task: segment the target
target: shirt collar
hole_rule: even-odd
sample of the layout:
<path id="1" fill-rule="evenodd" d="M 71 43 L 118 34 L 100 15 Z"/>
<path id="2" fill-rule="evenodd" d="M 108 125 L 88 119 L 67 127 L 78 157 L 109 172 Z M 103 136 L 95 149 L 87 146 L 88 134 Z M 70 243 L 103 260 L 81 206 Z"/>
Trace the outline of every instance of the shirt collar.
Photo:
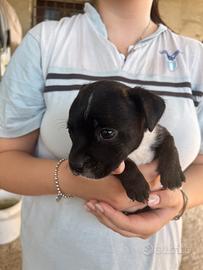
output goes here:
<path id="1" fill-rule="evenodd" d="M 85 13 L 89 18 L 92 22 L 98 33 L 99 33 L 106 38 L 108 38 L 108 34 L 105 25 L 102 20 L 100 15 L 95 8 L 91 4 L 87 3 L 85 3 L 84 11 Z M 153 33 L 137 43 L 143 43 L 154 38 L 158 36 L 162 33 L 167 30 L 167 27 L 165 25 L 161 24 L 159 24 L 158 29 Z"/>
<path id="2" fill-rule="evenodd" d="M 91 4 L 87 3 L 85 3 L 84 10 L 85 13 L 89 18 L 92 22 L 97 31 L 105 37 L 108 38 L 108 36 L 106 28 L 102 20 L 100 15 L 97 11 Z"/>

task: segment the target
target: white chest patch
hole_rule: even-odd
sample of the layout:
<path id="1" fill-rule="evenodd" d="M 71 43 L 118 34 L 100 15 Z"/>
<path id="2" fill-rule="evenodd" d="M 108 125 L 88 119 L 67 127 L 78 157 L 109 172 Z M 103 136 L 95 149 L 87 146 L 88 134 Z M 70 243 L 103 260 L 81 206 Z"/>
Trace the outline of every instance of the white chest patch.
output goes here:
<path id="1" fill-rule="evenodd" d="M 147 130 L 144 134 L 144 136 L 138 148 L 131 153 L 128 157 L 136 163 L 136 165 L 145 164 L 151 162 L 153 159 L 155 154 L 152 148 L 152 146 L 159 142 L 157 142 L 157 136 L 159 128 L 157 126 L 152 132 L 148 131 Z"/>

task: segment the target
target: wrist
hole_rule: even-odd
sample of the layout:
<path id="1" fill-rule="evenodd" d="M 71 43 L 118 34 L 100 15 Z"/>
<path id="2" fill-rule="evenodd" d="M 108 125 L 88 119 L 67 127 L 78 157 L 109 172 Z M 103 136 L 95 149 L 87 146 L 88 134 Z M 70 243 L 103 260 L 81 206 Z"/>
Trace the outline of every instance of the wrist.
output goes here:
<path id="1" fill-rule="evenodd" d="M 54 181 L 56 189 L 57 194 L 56 199 L 56 201 L 60 201 L 62 198 L 66 199 L 74 197 L 70 194 L 66 194 L 62 191 L 61 186 L 59 182 L 59 171 L 61 165 L 63 165 L 61 164 L 67 160 L 64 159 L 60 159 L 57 163 L 55 167 L 54 174 Z"/>
<path id="2" fill-rule="evenodd" d="M 187 208 L 188 202 L 188 197 L 185 192 L 181 189 L 180 188 L 181 200 L 181 201 L 178 214 L 172 219 L 175 220 L 179 220 L 180 218 L 181 217 L 182 217 L 185 212 Z"/>
<path id="3" fill-rule="evenodd" d="M 96 197 L 96 190 L 95 185 L 96 181 L 86 179 L 80 176 L 75 176 L 70 169 L 68 160 L 65 160 L 65 161 L 61 163 L 60 168 L 58 174 L 60 188 L 63 194 L 65 194 L 70 195 L 74 197 L 78 197 L 85 200 L 94 199 L 93 196 L 94 193 Z"/>
<path id="4" fill-rule="evenodd" d="M 68 160 L 64 160 L 64 161 L 60 163 L 60 167 L 58 167 L 58 171 L 57 175 L 58 179 L 58 183 L 60 187 L 60 191 L 64 194 L 71 194 L 72 196 L 76 196 L 75 192 L 76 188 L 75 186 L 77 183 L 74 178 L 75 177 L 71 172 L 69 166 Z M 54 177 L 55 179 L 56 174 L 57 164 L 59 164 L 60 160 L 56 165 L 54 173 Z M 54 180 L 55 189 L 57 192 L 57 184 L 55 180 L 54 178 Z"/>

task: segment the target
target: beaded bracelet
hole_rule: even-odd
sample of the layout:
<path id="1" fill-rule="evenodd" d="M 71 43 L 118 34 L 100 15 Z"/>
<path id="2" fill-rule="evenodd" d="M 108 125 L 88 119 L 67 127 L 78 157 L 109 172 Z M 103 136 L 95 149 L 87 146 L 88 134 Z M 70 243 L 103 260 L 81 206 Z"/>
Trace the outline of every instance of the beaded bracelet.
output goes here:
<path id="1" fill-rule="evenodd" d="M 66 199 L 71 198 L 74 196 L 68 195 L 63 193 L 60 187 L 59 182 L 59 168 L 61 164 L 65 161 L 65 159 L 61 159 L 57 162 L 54 172 L 54 180 L 57 192 L 56 201 L 59 202 L 62 198 Z"/>
<path id="2" fill-rule="evenodd" d="M 175 220 L 179 220 L 182 216 L 184 213 L 186 209 L 188 202 L 188 197 L 182 189 L 179 190 L 181 191 L 183 198 L 183 206 L 178 215 L 177 215 L 172 219 Z"/>

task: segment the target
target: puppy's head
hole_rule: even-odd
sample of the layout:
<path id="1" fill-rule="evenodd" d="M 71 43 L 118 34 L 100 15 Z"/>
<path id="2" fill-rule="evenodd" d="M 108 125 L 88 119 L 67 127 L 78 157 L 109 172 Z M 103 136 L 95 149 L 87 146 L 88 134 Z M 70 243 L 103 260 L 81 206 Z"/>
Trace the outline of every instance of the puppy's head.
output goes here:
<path id="1" fill-rule="evenodd" d="M 125 160 L 130 153 L 137 148 L 142 140 L 144 132 L 147 130 L 152 131 L 163 113 L 165 108 L 165 104 L 161 98 L 139 87 L 131 88 L 121 83 L 110 81 L 100 81 L 83 86 L 80 90 L 70 109 L 69 114 L 68 126 L 70 137 L 72 141 L 72 146 L 69 157 L 69 161 L 70 167 L 74 174 L 96 179 L 104 177 L 110 174 L 113 170 L 117 168 L 121 161 Z"/>

